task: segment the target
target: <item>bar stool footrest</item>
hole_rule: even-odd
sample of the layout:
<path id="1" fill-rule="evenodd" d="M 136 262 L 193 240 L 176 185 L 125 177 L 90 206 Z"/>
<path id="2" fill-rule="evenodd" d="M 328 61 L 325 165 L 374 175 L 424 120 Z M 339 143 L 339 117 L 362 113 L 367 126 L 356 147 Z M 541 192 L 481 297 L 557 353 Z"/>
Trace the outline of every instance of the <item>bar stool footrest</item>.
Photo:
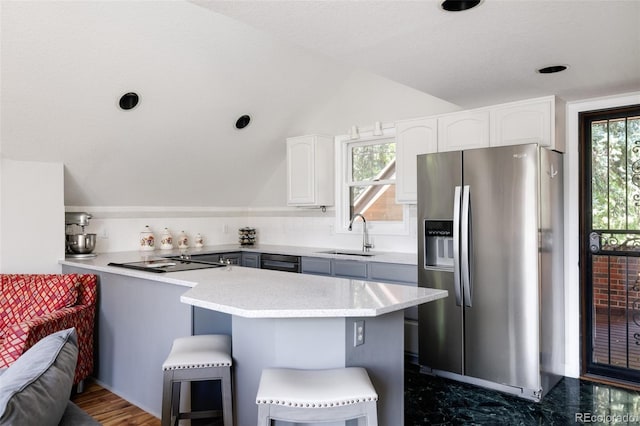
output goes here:
<path id="1" fill-rule="evenodd" d="M 223 410 L 204 410 L 200 411 L 197 411 L 181 413 L 177 415 L 178 420 L 190 420 L 216 418 L 222 418 L 223 414 Z"/>

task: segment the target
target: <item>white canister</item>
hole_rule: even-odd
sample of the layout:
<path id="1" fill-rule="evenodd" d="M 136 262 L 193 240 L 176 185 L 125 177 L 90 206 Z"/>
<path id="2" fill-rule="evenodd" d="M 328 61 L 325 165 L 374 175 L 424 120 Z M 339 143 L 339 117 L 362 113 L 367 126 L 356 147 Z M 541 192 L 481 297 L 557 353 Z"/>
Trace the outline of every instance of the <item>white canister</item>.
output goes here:
<path id="1" fill-rule="evenodd" d="M 139 247 L 141 251 L 151 251 L 155 249 L 155 237 L 149 226 L 145 226 L 144 231 L 140 232 L 139 243 Z"/>
<path id="2" fill-rule="evenodd" d="M 199 233 L 197 233 L 194 239 L 194 244 L 196 248 L 202 248 L 204 245 L 204 241 L 202 235 Z"/>
<path id="3" fill-rule="evenodd" d="M 168 250 L 173 249 L 173 238 L 168 228 L 164 228 L 164 230 L 161 235 L 161 244 L 160 248 L 163 250 Z"/>
<path id="4" fill-rule="evenodd" d="M 184 231 L 182 231 L 179 236 L 178 239 L 178 247 L 182 249 L 184 249 L 188 248 L 188 238 Z"/>

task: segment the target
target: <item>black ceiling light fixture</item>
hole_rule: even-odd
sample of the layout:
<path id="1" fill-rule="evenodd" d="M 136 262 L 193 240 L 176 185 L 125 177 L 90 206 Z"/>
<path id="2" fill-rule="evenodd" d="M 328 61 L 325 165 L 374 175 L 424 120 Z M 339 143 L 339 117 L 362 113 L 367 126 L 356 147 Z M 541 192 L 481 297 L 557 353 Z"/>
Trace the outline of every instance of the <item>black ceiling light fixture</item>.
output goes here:
<path id="1" fill-rule="evenodd" d="M 541 74 L 551 74 L 560 72 L 566 70 L 568 67 L 564 65 L 552 65 L 554 66 L 549 66 L 538 69 L 537 72 Z"/>
<path id="2" fill-rule="evenodd" d="M 242 116 L 238 118 L 234 126 L 238 129 L 243 129 L 249 125 L 251 118 L 249 115 L 242 115 Z"/>
<path id="3" fill-rule="evenodd" d="M 137 105 L 139 101 L 139 97 L 136 93 L 132 92 L 130 92 L 125 94 L 120 98 L 119 103 L 120 108 L 124 110 L 128 110 L 132 109 L 137 106 Z"/>
<path id="4" fill-rule="evenodd" d="M 481 0 L 446 0 L 441 3 L 442 10 L 443 9 L 450 12 L 458 12 L 468 10 L 475 7 L 481 3 Z"/>

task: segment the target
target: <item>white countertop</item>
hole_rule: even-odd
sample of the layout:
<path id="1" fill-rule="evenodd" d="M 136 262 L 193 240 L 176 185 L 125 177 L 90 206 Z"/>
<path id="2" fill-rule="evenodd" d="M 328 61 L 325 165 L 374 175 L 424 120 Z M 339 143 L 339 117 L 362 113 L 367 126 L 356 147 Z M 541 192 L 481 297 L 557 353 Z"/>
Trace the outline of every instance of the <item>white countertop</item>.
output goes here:
<path id="1" fill-rule="evenodd" d="M 161 282 L 189 287 L 196 285 L 205 275 L 200 276 L 198 273 L 205 271 L 211 271 L 211 269 L 196 270 L 165 273 L 155 273 L 117 267 L 107 265 L 112 262 L 117 263 L 121 263 L 141 261 L 149 257 L 156 257 L 160 255 L 159 251 L 149 253 L 134 252 L 100 253 L 96 258 L 85 259 L 67 258 L 59 261 L 59 264 L 74 267 L 84 268 L 91 271 L 104 272 Z M 162 256 L 166 255 L 162 252 Z"/>
<path id="2" fill-rule="evenodd" d="M 178 249 L 173 250 L 135 251 L 107 253 L 99 253 L 97 257 L 88 259 L 68 258 L 58 261 L 63 265 L 87 268 L 93 270 L 114 273 L 191 287 L 195 285 L 194 281 L 199 282 L 198 277 L 201 270 L 186 271 L 157 274 L 109 266 L 108 263 L 123 263 L 141 261 L 151 257 L 162 257 L 180 255 L 182 251 Z M 212 245 L 197 249 L 189 248 L 187 252 L 192 255 L 237 252 L 244 251 L 248 252 L 281 254 L 339 259 L 366 262 L 392 263 L 410 265 L 417 265 L 417 255 L 410 253 L 379 252 L 373 251 L 374 256 L 364 256 L 340 255 L 321 252 L 329 250 L 328 248 L 270 245 L 241 246 L 237 244 L 228 244 L 224 245 Z"/>
<path id="3" fill-rule="evenodd" d="M 418 287 L 276 271 L 241 267 L 206 269 L 165 273 L 155 273 L 108 266 L 109 262 L 122 263 L 142 260 L 147 256 L 164 256 L 178 253 L 157 251 L 151 252 L 133 252 L 103 253 L 92 259 L 63 259 L 59 264 L 100 272 L 104 272 L 183 286 L 192 288 L 181 297 L 181 302 L 234 315 L 252 318 L 332 317 L 376 316 L 446 297 L 446 291 Z M 201 249 L 200 253 L 240 251 L 237 245 L 215 246 L 215 251 L 208 247 Z M 263 246 L 255 246 L 250 251 L 295 254 L 270 245 L 270 251 Z M 370 256 L 362 261 L 373 261 Z M 336 257 L 334 254 L 322 257 Z"/>
<path id="4" fill-rule="evenodd" d="M 447 291 L 425 288 L 348 279 L 237 267 L 233 267 L 229 270 L 222 268 L 210 270 L 209 278 L 181 296 L 181 301 L 195 306 L 249 318 L 335 317 L 356 317 L 377 316 L 447 297 Z"/>

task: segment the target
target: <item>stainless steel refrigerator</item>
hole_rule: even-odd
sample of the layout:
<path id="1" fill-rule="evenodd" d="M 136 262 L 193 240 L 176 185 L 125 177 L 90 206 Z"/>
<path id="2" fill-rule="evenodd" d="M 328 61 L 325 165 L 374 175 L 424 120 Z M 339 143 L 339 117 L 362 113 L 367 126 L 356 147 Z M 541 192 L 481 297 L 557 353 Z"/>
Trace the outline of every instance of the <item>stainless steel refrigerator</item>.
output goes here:
<path id="1" fill-rule="evenodd" d="M 418 159 L 418 269 L 419 286 L 449 290 L 448 298 L 419 306 L 419 360 L 422 371 L 510 393 L 537 402 L 558 382 L 564 372 L 563 207 L 562 155 L 531 144 L 420 155 Z"/>

